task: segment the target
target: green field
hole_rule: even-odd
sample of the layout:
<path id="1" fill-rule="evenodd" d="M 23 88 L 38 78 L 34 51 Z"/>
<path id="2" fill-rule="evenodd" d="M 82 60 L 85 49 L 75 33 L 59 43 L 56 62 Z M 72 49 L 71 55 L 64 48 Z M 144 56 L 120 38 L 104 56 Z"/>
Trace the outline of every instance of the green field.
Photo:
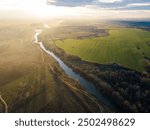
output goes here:
<path id="1" fill-rule="evenodd" d="M 118 63 L 126 67 L 140 71 L 144 71 L 145 69 L 145 65 L 147 65 L 149 61 L 147 61 L 144 57 L 150 58 L 150 32 L 143 30 L 139 29 L 127 28 L 117 28 L 109 30 L 109 36 L 92 38 L 80 39 L 66 39 L 62 41 L 59 40 L 55 41 L 56 45 L 64 49 L 67 53 L 79 56 L 80 57 L 84 60 L 96 63 L 100 63 L 104 64 L 111 63 Z"/>

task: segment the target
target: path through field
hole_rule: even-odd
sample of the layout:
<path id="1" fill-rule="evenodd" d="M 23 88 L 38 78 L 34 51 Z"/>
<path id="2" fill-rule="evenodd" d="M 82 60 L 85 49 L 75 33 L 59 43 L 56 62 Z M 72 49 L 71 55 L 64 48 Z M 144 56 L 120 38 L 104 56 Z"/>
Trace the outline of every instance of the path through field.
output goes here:
<path id="1" fill-rule="evenodd" d="M 5 113 L 9 112 L 8 111 L 8 106 L 4 99 L 3 99 L 1 95 L 0 96 L 0 100 L 3 104 L 5 108 Z"/>

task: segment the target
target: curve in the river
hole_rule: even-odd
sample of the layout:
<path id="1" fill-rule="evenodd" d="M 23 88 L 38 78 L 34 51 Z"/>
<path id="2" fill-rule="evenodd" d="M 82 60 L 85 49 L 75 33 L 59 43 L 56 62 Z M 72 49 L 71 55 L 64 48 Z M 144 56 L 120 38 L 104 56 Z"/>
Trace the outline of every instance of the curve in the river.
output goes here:
<path id="1" fill-rule="evenodd" d="M 35 32 L 34 39 L 35 39 L 34 43 L 40 44 L 39 45 L 43 51 L 50 55 L 58 62 L 60 66 L 68 76 L 74 79 L 79 82 L 82 87 L 84 87 L 85 90 L 89 93 L 93 95 L 99 100 L 101 101 L 114 112 L 118 112 L 119 110 L 113 102 L 112 102 L 99 91 L 97 89 L 95 85 L 91 82 L 87 80 L 78 73 L 73 71 L 73 69 L 72 69 L 65 64 L 62 60 L 51 51 L 47 50 L 44 46 L 42 42 L 39 42 L 38 37 L 42 32 L 42 30 L 35 30 Z"/>

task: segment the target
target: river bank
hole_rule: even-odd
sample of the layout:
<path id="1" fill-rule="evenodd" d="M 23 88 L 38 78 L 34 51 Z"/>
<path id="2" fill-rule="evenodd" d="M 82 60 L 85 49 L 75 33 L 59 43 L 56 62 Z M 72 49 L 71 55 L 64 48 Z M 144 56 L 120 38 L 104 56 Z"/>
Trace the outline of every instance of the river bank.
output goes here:
<path id="1" fill-rule="evenodd" d="M 57 47 L 54 42 L 50 42 L 46 41 L 42 37 L 40 38 L 45 41 L 43 43 L 46 48 L 47 48 L 52 51 L 64 61 L 68 66 L 94 84 L 99 92 L 101 92 L 120 109 L 121 112 L 146 112 L 150 111 L 150 109 L 148 103 L 149 102 L 147 99 L 149 94 L 149 79 L 148 75 L 145 75 L 139 72 L 126 68 L 114 63 L 105 65 L 99 64 L 90 63 L 85 61 L 83 61 L 78 57 L 65 53 L 62 49 Z M 143 94 L 147 97 L 147 98 L 146 98 L 142 96 Z M 143 99 L 140 97 L 144 98 L 144 102 L 143 103 Z M 135 95 L 133 94 L 136 93 Z"/>
<path id="2" fill-rule="evenodd" d="M 94 102 L 91 104 L 89 104 L 88 107 L 93 105 L 92 104 L 94 103 L 95 104 L 99 107 L 99 112 L 110 112 L 110 111 L 103 103 L 99 101 L 95 98 L 89 93 L 88 94 L 85 90 L 84 92 L 85 87 L 82 85 L 84 84 L 88 85 L 89 89 L 90 89 L 94 92 L 98 92 L 92 88 L 92 89 L 89 87 L 95 87 L 91 84 L 89 82 L 88 84 L 86 80 L 79 75 L 77 74 L 70 68 L 65 64 L 64 65 L 63 61 L 52 52 L 48 50 L 44 47 L 43 43 L 38 40 L 38 36 L 42 33 L 42 30 L 36 30 L 35 33 L 34 37 L 35 39 L 34 43 L 38 44 L 43 51 L 54 58 L 58 63 L 59 65 L 69 77 L 67 78 L 60 69 L 58 71 L 58 68 L 50 66 L 49 66 L 51 71 L 64 83 L 68 86 L 75 91 L 76 91 L 81 95 L 79 96 L 84 95 L 86 97 L 84 102 L 86 103 L 87 101 L 85 100 L 89 100 L 89 102 Z M 91 109 L 91 113 L 93 111 L 98 112 L 98 111 L 93 109 L 92 111 Z M 76 80 L 80 80 L 79 84 L 77 82 L 76 84 Z M 69 79 L 71 80 L 72 84 L 68 83 L 70 82 Z M 76 78 L 75 80 L 73 83 L 73 79 Z M 82 82 L 81 88 L 80 85 L 79 85 Z M 79 87 L 78 87 L 76 86 L 80 86 Z M 82 105 L 82 102 L 81 103 Z"/>

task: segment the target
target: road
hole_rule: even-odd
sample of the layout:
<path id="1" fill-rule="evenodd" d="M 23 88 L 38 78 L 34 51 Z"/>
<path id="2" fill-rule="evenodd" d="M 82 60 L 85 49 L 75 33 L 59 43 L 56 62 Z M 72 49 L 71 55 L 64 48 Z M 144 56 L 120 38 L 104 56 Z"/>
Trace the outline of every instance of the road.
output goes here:
<path id="1" fill-rule="evenodd" d="M 8 106 L 4 99 L 3 99 L 1 95 L 0 96 L 0 100 L 3 104 L 5 108 L 5 113 L 9 112 L 8 111 Z"/>

